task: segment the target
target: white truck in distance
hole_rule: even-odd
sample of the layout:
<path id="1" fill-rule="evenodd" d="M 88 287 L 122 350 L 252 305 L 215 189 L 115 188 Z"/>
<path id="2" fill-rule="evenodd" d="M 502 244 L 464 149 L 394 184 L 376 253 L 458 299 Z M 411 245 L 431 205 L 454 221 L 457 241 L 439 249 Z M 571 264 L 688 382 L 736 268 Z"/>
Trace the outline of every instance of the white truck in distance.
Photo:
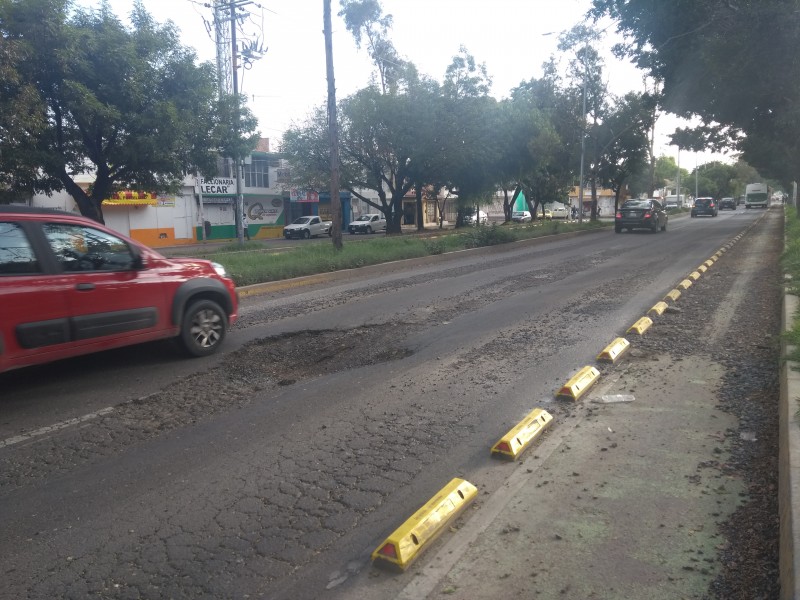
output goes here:
<path id="1" fill-rule="evenodd" d="M 349 234 L 362 233 L 370 234 L 377 231 L 385 231 L 387 224 L 383 215 L 379 214 L 366 214 L 359 217 L 348 225 Z"/>
<path id="2" fill-rule="evenodd" d="M 290 239 L 295 237 L 307 239 L 323 235 L 331 235 L 332 221 L 322 221 L 319 216 L 304 216 L 297 219 L 289 225 L 285 226 L 283 231 L 285 239 Z"/>

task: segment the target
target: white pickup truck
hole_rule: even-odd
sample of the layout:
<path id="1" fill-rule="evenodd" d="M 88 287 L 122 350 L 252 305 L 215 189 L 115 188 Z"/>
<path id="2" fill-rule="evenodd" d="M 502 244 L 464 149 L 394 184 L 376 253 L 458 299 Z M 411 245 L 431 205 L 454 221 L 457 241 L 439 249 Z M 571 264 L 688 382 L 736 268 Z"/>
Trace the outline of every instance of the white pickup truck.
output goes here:
<path id="1" fill-rule="evenodd" d="M 384 216 L 380 214 L 366 214 L 359 217 L 348 225 L 349 234 L 362 233 L 370 234 L 377 231 L 385 231 L 387 226 Z"/>
<path id="2" fill-rule="evenodd" d="M 304 216 L 297 219 L 290 224 L 284 227 L 283 234 L 286 239 L 296 238 L 302 238 L 307 239 L 323 235 L 331 235 L 332 221 L 322 221 L 319 216 Z"/>

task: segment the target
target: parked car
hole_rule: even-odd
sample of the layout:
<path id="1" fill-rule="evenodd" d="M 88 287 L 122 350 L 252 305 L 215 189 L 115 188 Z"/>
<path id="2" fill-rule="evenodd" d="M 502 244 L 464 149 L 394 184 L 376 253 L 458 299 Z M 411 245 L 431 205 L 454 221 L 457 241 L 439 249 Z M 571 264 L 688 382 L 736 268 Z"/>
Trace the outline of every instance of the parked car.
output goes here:
<path id="1" fill-rule="evenodd" d="M 561 206 L 557 207 L 550 207 L 552 218 L 562 218 L 566 219 L 569 215 L 569 209 L 565 206 Z"/>
<path id="2" fill-rule="evenodd" d="M 307 239 L 323 235 L 331 235 L 332 221 L 324 221 L 318 216 L 304 216 L 296 219 L 290 224 L 284 227 L 283 234 L 286 239 L 297 238 L 302 238 Z"/>
<path id="3" fill-rule="evenodd" d="M 727 209 L 736 210 L 737 205 L 736 200 L 732 197 L 723 197 L 719 202 L 719 210 Z"/>
<path id="4" fill-rule="evenodd" d="M 478 219 L 479 223 L 483 225 L 488 223 L 488 217 L 487 213 L 482 210 L 478 210 L 478 216 L 476 217 L 475 213 L 470 214 L 464 216 L 464 223 L 468 225 L 474 225 Z"/>
<path id="5" fill-rule="evenodd" d="M 645 199 L 643 200 L 628 200 L 619 208 L 615 215 L 615 232 L 620 234 L 624 228 L 630 231 L 637 228 L 645 228 L 650 230 L 654 233 L 667 230 L 668 216 L 664 208 L 659 201 L 652 199 Z"/>
<path id="6" fill-rule="evenodd" d="M 512 211 L 511 221 L 516 222 L 522 223 L 531 222 L 532 219 L 530 211 Z"/>
<path id="7" fill-rule="evenodd" d="M 701 215 L 707 215 L 715 218 L 718 214 L 718 207 L 716 201 L 710 197 L 698 197 L 695 201 L 691 211 L 691 217 L 695 217 Z"/>
<path id="8" fill-rule="evenodd" d="M 238 315 L 238 299 L 234 283 L 226 274 L 223 266 L 206 260 L 183 258 L 168 259 L 157 252 L 100 224 L 76 214 L 52 210 L 0 205 L 0 304 L 3 308 L 0 323 L 0 372 L 85 354 L 165 338 L 175 338 L 187 353 L 194 356 L 204 356 L 217 351 Z"/>
<path id="9" fill-rule="evenodd" d="M 382 214 L 366 214 L 359 217 L 348 225 L 348 230 L 351 235 L 357 233 L 371 234 L 377 231 L 386 231 L 386 220 Z"/>

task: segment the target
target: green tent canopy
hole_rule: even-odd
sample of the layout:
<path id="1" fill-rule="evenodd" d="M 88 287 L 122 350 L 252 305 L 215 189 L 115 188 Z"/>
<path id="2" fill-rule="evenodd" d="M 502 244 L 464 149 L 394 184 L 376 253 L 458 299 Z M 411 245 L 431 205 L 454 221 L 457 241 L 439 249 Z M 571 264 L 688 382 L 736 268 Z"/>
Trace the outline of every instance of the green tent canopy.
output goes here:
<path id="1" fill-rule="evenodd" d="M 524 192 L 520 191 L 514 204 L 512 208 L 513 211 L 525 211 L 529 210 Z"/>

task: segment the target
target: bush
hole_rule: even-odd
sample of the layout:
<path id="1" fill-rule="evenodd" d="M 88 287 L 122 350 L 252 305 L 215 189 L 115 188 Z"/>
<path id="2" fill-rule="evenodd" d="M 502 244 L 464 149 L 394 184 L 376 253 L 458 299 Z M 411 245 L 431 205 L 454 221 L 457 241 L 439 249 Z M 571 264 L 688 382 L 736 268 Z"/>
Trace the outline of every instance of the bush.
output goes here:
<path id="1" fill-rule="evenodd" d="M 424 243 L 425 247 L 427 251 L 430 255 L 438 255 L 443 254 L 446 250 L 446 246 L 443 241 L 437 240 L 429 240 Z"/>
<path id="2" fill-rule="evenodd" d="M 465 234 L 464 239 L 464 246 L 467 248 L 472 248 L 489 246 L 514 242 L 517 238 L 513 231 L 493 225 L 489 226 L 479 226 Z"/>

